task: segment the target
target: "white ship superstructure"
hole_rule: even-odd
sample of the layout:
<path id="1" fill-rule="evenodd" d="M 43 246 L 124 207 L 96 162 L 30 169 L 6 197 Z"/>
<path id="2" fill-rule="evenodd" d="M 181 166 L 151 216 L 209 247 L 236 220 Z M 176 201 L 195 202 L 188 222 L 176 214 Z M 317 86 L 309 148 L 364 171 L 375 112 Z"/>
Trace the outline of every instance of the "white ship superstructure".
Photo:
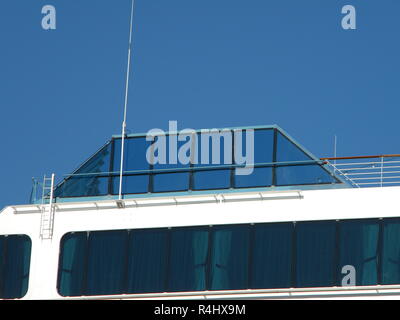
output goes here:
<path id="1" fill-rule="evenodd" d="M 145 157 L 146 151 L 152 142 L 145 139 L 145 135 L 128 135 L 124 137 L 125 153 L 123 164 L 122 197 L 119 197 L 121 136 L 115 136 L 79 168 L 55 186 L 49 180 L 42 197 L 34 197 L 29 205 L 5 207 L 0 213 L 0 299 L 22 299 L 232 299 L 400 298 L 400 215 L 398 211 L 400 186 L 396 186 L 396 161 L 388 158 L 367 170 L 369 165 L 359 160 L 357 168 L 338 165 L 335 161 L 317 158 L 296 142 L 278 126 L 251 127 L 254 132 L 255 152 L 253 173 L 246 176 L 235 175 L 236 165 L 217 164 L 149 164 Z M 226 140 L 220 139 L 220 149 L 225 148 Z M 372 175 L 362 176 L 366 172 L 377 172 L 377 178 Z M 235 149 L 237 138 L 230 142 Z"/>

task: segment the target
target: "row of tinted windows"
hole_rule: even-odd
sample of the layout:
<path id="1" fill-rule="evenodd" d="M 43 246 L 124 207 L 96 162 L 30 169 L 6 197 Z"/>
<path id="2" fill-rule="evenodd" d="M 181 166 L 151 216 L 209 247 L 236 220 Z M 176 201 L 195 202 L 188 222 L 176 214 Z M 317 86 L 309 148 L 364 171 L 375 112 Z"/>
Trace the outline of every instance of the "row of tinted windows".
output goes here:
<path id="1" fill-rule="evenodd" d="M 61 295 L 66 296 L 113 294 L 216 290 L 259 289 L 299 287 L 325 287 L 341 285 L 343 266 L 352 265 L 356 271 L 356 285 L 400 284 L 400 219 L 388 219 L 386 220 L 373 220 L 284 223 L 162 229 L 85 232 L 70 233 L 63 238 L 60 262 L 58 288 Z"/>
<path id="2" fill-rule="evenodd" d="M 29 274 L 31 250 L 31 241 L 28 236 L 22 235 L 11 235 L 7 236 L 0 236 L 0 299 L 10 299 L 21 298 L 26 294 L 28 287 Z"/>
<path id="3" fill-rule="evenodd" d="M 124 194 L 137 194 L 151 192 L 176 192 L 190 190 L 203 190 L 260 187 L 317 184 L 324 184 L 338 182 L 330 174 L 278 131 L 273 129 L 254 130 L 254 160 L 256 167 L 250 175 L 236 175 L 233 168 L 221 168 L 224 164 L 225 140 L 221 137 L 220 144 L 221 166 L 213 164 L 212 139 L 209 139 L 209 153 L 208 160 L 209 164 L 201 164 L 201 147 L 198 151 L 199 164 L 194 165 L 186 164 L 158 164 L 150 165 L 146 158 L 146 153 L 152 142 L 146 141 L 145 137 L 130 138 L 125 140 L 124 176 L 122 190 Z M 121 139 L 113 139 L 111 143 L 106 146 L 76 172 L 78 175 L 70 177 L 55 190 L 56 197 L 66 197 L 95 196 L 119 193 L 119 179 Z M 305 161 L 308 165 L 282 165 L 272 166 L 271 163 L 280 162 L 292 162 L 294 161 Z M 177 151 L 187 141 L 177 141 Z M 166 141 L 166 150 L 169 150 L 169 140 L 167 136 Z M 243 154 L 245 154 L 246 146 L 244 142 Z M 229 141 L 235 147 L 235 141 Z M 108 172 L 113 172 L 116 174 L 103 174 Z M 146 171 L 151 170 L 150 174 Z"/>

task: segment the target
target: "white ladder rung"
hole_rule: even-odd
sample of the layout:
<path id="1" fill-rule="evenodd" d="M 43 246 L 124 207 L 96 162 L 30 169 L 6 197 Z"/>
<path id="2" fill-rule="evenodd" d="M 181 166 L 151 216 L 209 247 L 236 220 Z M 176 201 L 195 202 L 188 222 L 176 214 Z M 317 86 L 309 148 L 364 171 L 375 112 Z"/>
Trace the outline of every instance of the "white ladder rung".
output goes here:
<path id="1" fill-rule="evenodd" d="M 41 222 L 40 220 L 40 239 L 51 239 L 52 237 L 54 225 L 54 215 L 55 209 L 53 201 L 54 179 L 55 175 L 53 173 L 50 179 L 44 176 L 43 182 L 42 199 Z M 45 203 L 45 199 L 49 201 L 46 205 Z M 46 189 L 50 193 L 45 194 Z M 50 186 L 48 186 L 47 182 L 50 182 Z"/>

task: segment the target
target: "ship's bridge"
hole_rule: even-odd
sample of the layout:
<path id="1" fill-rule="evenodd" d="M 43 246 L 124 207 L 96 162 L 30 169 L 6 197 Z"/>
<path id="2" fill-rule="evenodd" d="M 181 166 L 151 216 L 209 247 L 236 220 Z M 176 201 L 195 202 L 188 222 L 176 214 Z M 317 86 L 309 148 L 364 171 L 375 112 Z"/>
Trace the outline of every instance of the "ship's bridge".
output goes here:
<path id="1" fill-rule="evenodd" d="M 382 156 L 379 165 L 375 159 L 357 159 L 357 163 L 338 163 L 339 158 L 319 160 L 277 126 L 189 131 L 183 134 L 172 132 L 162 135 L 141 135 L 115 136 L 76 170 L 54 187 L 54 175 L 47 202 L 5 208 L 0 215 L 0 259 L 4 267 L 0 271 L 0 298 L 49 299 L 211 299 L 266 299 L 365 298 L 400 297 L 400 216 L 395 209 L 399 206 L 399 186 L 379 188 L 395 181 L 397 163 L 393 155 Z M 124 148 L 122 179 L 120 170 L 122 140 Z M 163 149 L 168 151 L 167 159 L 180 161 L 152 161 L 156 158 L 164 160 Z M 246 167 L 252 167 L 248 174 L 237 174 Z M 360 188 L 377 182 L 379 187 Z"/>
<path id="2" fill-rule="evenodd" d="M 115 136 L 71 174 L 67 176 L 55 187 L 54 196 L 56 202 L 117 199 L 120 191 L 121 144 L 124 139 L 124 155 L 121 190 L 122 198 L 129 198 L 207 194 L 253 191 L 261 191 L 342 187 L 348 186 L 342 179 L 321 160 L 309 152 L 277 125 L 189 131 L 185 133 L 168 132 L 164 135 L 154 134 L 149 139 L 149 134 L 132 134 L 125 137 Z M 150 161 L 149 154 L 160 158 L 161 143 L 168 155 L 166 161 Z M 251 173 L 241 174 L 237 171 L 246 167 L 252 166 Z M 183 155 L 190 157 L 186 164 L 179 161 Z M 246 163 L 238 161 L 251 152 Z"/>

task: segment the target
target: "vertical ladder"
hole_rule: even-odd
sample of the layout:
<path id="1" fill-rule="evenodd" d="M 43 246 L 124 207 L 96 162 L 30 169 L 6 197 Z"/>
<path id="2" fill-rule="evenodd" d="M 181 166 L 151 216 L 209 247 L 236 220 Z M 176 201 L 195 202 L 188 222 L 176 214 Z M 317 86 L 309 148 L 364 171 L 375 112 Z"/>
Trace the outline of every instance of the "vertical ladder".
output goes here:
<path id="1" fill-rule="evenodd" d="M 55 207 L 53 201 L 54 179 L 55 175 L 53 173 L 50 178 L 44 177 L 43 181 L 42 198 L 41 216 L 40 227 L 40 238 L 43 240 L 52 239 L 54 222 L 54 217 Z M 46 199 L 48 199 L 48 203 L 46 203 Z"/>

